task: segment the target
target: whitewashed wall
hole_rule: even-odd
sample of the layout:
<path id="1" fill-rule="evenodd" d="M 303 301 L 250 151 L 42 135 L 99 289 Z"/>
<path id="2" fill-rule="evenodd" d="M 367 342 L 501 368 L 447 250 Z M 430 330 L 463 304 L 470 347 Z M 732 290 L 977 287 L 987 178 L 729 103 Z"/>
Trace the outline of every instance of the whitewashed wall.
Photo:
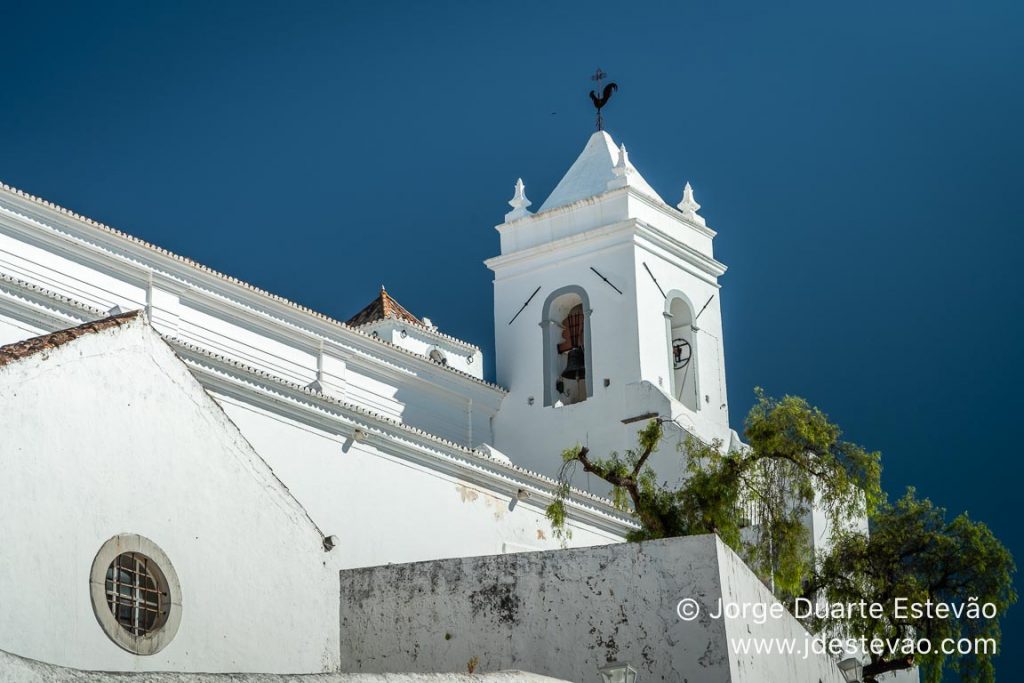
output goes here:
<path id="1" fill-rule="evenodd" d="M 685 221 L 679 213 L 626 187 L 498 226 L 501 237 L 501 255 L 486 262 L 494 272 L 495 330 L 497 381 L 510 390 L 495 421 L 495 444 L 518 462 L 543 473 L 555 475 L 561 465 L 559 451 L 580 442 L 601 456 L 636 446 L 635 433 L 647 420 L 628 421 L 649 413 L 676 420 L 660 452 L 652 462 L 662 479 L 674 480 L 681 475 L 681 462 L 676 447 L 688 431 L 707 442 L 719 439 L 727 446 L 732 442 L 725 385 L 723 335 L 717 278 L 726 268 L 712 258 L 710 229 Z M 587 292 L 590 310 L 592 395 L 587 401 L 559 407 L 545 406 L 542 322 L 546 299 L 569 285 Z M 700 397 L 694 411 L 671 396 L 670 338 L 665 316 L 667 295 L 683 294 L 696 317 L 706 302 L 707 307 L 697 321 L 694 347 Z M 581 483 L 604 495 L 603 483 Z M 508 324 L 535 290 L 536 294 L 514 320 Z"/>
<path id="2" fill-rule="evenodd" d="M 561 465 L 560 451 L 577 443 L 593 446 L 601 454 L 622 449 L 628 429 L 620 421 L 635 415 L 636 407 L 622 400 L 627 385 L 639 380 L 640 371 L 632 299 L 632 249 L 622 242 L 582 254 L 549 253 L 543 263 L 518 264 L 495 272 L 495 353 L 498 382 L 510 390 L 495 421 L 495 445 L 515 461 L 544 474 L 555 475 Z M 567 285 L 581 287 L 587 294 L 590 309 L 592 396 L 585 401 L 560 407 L 546 406 L 542 324 L 545 300 Z M 620 296 L 588 269 L 593 265 L 625 292 Z M 525 301 L 539 287 L 538 293 L 512 324 L 508 324 Z"/>
<path id="3" fill-rule="evenodd" d="M 779 618 L 770 618 L 761 623 L 749 616 L 735 617 L 723 617 L 725 636 L 724 645 L 729 648 L 731 680 L 737 683 L 762 683 L 766 681 L 779 681 L 841 683 L 845 680 L 836 667 L 836 660 L 829 656 L 811 654 L 788 655 L 745 652 L 732 641 L 760 639 L 764 642 L 791 640 L 797 648 L 803 647 L 810 635 L 788 611 Z M 713 601 L 720 598 L 724 603 L 738 605 L 771 605 L 777 602 L 768 588 L 758 580 L 742 560 L 732 550 L 716 539 L 719 580 L 717 593 L 697 598 L 702 608 L 702 615 L 715 608 Z"/>
<path id="4" fill-rule="evenodd" d="M 347 674 L 339 673 L 321 674 L 314 677 L 307 675 L 296 676 L 272 674 L 149 673 L 84 672 L 31 660 L 0 651 L 0 679 L 6 683 L 314 683 L 563 683 L 567 682 L 522 671 L 513 671 L 471 674 L 466 673 L 428 674 Z"/>
<path id="5" fill-rule="evenodd" d="M 317 426 L 272 413 L 232 396 L 216 395 L 235 424 L 304 505 L 325 534 L 338 535 L 339 543 L 329 559 L 339 568 L 554 548 L 560 547 L 543 512 L 546 501 L 534 496 L 522 501 L 515 499 L 519 485 L 511 479 L 503 486 L 475 482 L 455 472 L 445 472 L 401 456 L 384 440 L 373 436 L 362 442 Z M 572 546 L 584 546 L 621 541 L 621 532 L 571 520 Z"/>
<path id="6" fill-rule="evenodd" d="M 139 317 L 129 327 L 102 331 L 0 367 L 0 496 L 5 514 L 0 515 L 0 607 L 0 647 L 26 657 L 77 668 L 115 670 L 318 672 L 335 667 L 338 649 L 336 576 L 329 570 L 319 530 L 165 343 Z M 154 541 L 170 558 L 181 584 L 182 618 L 176 636 L 160 653 L 146 657 L 134 655 L 115 645 L 100 628 L 89 599 L 91 561 L 105 540 L 122 533 L 138 533 Z"/>
<path id="7" fill-rule="evenodd" d="M 462 445 L 474 446 L 491 439 L 490 425 L 505 392 L 481 381 L 483 362 L 477 348 L 473 364 L 467 360 L 474 346 L 442 335 L 434 335 L 452 357 L 451 370 L 430 361 L 420 351 L 386 344 L 277 297 L 12 189 L 0 185 L 0 279 L 13 278 L 101 314 L 118 305 L 122 310 L 146 309 L 155 328 L 165 336 L 181 340 L 279 378 L 304 385 L 320 378 L 324 392 Z M 0 317 L 15 318 L 2 310 L 23 307 L 24 301 L 4 297 L 0 290 Z M 0 343 L 31 335 L 0 325 Z M 41 321 L 40 329 L 47 332 L 66 326 Z"/>
<path id="8" fill-rule="evenodd" d="M 729 646 L 728 636 L 749 635 L 802 638 L 807 634 L 793 618 L 781 619 L 747 631 L 745 623 L 712 619 L 706 609 L 696 620 L 684 621 L 677 614 L 677 602 L 692 597 L 708 608 L 719 598 L 776 602 L 750 571 L 716 537 L 709 535 L 575 550 L 438 561 L 343 571 L 341 577 L 342 672 L 455 671 L 475 655 L 487 669 L 517 667 L 582 683 L 598 683 L 598 668 L 610 660 L 628 663 L 640 671 L 639 680 L 706 683 L 788 681 L 807 683 L 842 683 L 843 679 L 830 657 L 737 657 Z"/>
<path id="9" fill-rule="evenodd" d="M 376 332 L 378 336 L 395 345 L 423 356 L 429 356 L 430 352 L 436 350 L 442 353 L 448 366 L 479 378 L 483 377 L 484 355 L 479 347 L 441 333 L 435 329 L 408 323 L 398 319 L 384 319 L 363 325 L 358 328 L 371 334 Z"/>

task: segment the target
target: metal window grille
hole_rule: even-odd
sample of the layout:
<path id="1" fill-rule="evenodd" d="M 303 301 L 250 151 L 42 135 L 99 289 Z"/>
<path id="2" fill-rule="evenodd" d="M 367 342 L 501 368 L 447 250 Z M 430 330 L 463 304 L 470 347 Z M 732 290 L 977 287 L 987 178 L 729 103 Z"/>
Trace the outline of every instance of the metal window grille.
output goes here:
<path id="1" fill-rule="evenodd" d="M 166 590 L 162 590 L 159 570 L 148 557 L 134 552 L 118 555 L 107 569 L 105 587 L 108 606 L 119 624 L 135 636 L 145 635 L 160 628 L 166 616 L 168 597 Z"/>

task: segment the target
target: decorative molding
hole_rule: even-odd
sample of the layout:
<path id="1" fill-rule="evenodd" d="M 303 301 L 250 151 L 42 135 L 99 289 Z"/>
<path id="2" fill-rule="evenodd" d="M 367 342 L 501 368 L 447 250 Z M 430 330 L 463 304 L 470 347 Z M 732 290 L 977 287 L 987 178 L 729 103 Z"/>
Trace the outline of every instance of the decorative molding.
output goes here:
<path id="1" fill-rule="evenodd" d="M 430 364 L 430 360 L 384 340 L 375 339 L 368 334 L 323 314 L 120 231 L 4 184 L 0 183 L 0 214 L 5 212 L 15 220 L 8 222 L 8 227 L 20 233 L 30 235 L 35 242 L 44 241 L 50 249 L 91 263 L 101 269 L 118 273 L 126 280 L 144 290 L 152 272 L 158 277 L 176 282 L 192 296 L 200 292 L 219 300 L 223 313 L 256 315 L 270 325 L 286 328 L 280 334 L 300 334 L 339 342 L 343 340 L 357 347 L 375 347 L 382 355 L 394 357 L 393 363 L 402 358 L 415 359 L 415 363 Z M 507 393 L 503 388 L 450 366 L 443 371 L 454 377 Z"/>
<path id="2" fill-rule="evenodd" d="M 559 263 L 565 258 L 564 251 L 611 240 L 617 237 L 629 236 L 628 238 L 609 242 L 612 246 L 626 243 L 630 239 L 639 244 L 635 237 L 645 237 L 653 244 L 661 248 L 670 256 L 669 260 L 711 284 L 717 286 L 715 279 L 726 273 L 727 267 L 713 258 L 707 256 L 654 226 L 635 218 L 631 218 L 619 222 L 560 238 L 550 242 L 507 254 L 486 259 L 485 265 L 494 271 L 522 264 L 528 265 L 530 269 L 538 268 L 544 261 L 537 257 L 547 254 L 552 263 Z M 664 258 L 666 254 L 658 254 Z"/>
<path id="3" fill-rule="evenodd" d="M 318 392 L 175 339 L 165 339 L 207 390 L 334 434 L 349 436 L 357 429 L 362 429 L 369 443 L 382 453 L 417 462 L 431 469 L 473 482 L 490 490 L 504 492 L 527 488 L 541 505 L 553 501 L 558 482 L 551 478 L 486 455 L 484 450 L 476 450 L 405 424 L 393 418 Z M 614 534 L 623 535 L 636 526 L 629 516 L 614 508 L 610 500 L 573 488 L 569 501 L 574 518 Z"/>
<path id="4" fill-rule="evenodd" d="M 517 227 L 524 223 L 538 223 L 565 213 L 570 213 L 586 205 L 599 203 L 622 194 L 627 194 L 672 219 L 680 222 L 684 226 L 706 237 L 713 238 L 717 235 L 716 231 L 706 226 L 693 223 L 689 221 L 681 221 L 681 214 L 678 210 L 651 197 L 631 186 L 626 186 L 609 190 L 600 194 L 530 215 L 525 221 L 517 222 Z M 508 223 L 496 225 L 495 229 L 501 232 L 511 228 Z"/>

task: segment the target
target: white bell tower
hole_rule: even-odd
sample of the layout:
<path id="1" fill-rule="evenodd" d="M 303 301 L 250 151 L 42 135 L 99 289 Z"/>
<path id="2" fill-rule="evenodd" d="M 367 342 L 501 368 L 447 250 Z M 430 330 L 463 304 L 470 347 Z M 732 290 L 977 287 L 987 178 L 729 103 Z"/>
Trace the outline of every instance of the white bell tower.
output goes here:
<path id="1" fill-rule="evenodd" d="M 654 416 L 670 419 L 661 451 L 652 461 L 661 479 L 675 479 L 682 460 L 674 448 L 689 432 L 708 442 L 719 438 L 727 447 L 736 436 L 729 427 L 718 277 L 726 270 L 712 255 L 713 230 L 707 227 L 688 183 L 677 207 L 668 206 L 631 164 L 625 146 L 619 146 L 601 129 L 590 137 L 583 151 L 535 214 L 520 178 L 504 222 L 498 227 L 501 254 L 485 262 L 494 273 L 497 382 L 510 390 L 495 420 L 495 446 L 519 465 L 554 476 L 560 470 L 560 451 L 577 443 L 588 445 L 597 457 L 635 446 L 635 432 Z M 605 493 L 603 482 L 595 490 Z"/>

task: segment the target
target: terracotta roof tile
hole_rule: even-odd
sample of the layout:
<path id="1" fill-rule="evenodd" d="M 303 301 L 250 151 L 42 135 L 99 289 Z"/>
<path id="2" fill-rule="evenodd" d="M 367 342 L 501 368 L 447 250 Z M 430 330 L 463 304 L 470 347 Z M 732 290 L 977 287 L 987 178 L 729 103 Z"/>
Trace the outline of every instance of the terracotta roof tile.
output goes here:
<path id="1" fill-rule="evenodd" d="M 83 336 L 104 330 L 125 325 L 136 318 L 141 314 L 140 310 L 123 313 L 44 335 L 17 342 L 0 347 L 0 366 L 4 366 L 37 353 L 56 348 L 73 341 Z"/>
<path id="2" fill-rule="evenodd" d="M 382 286 L 379 294 L 374 300 L 345 323 L 351 326 L 356 327 L 384 319 L 391 319 L 402 320 L 420 325 L 423 325 L 422 321 L 412 314 L 391 297 Z"/>

